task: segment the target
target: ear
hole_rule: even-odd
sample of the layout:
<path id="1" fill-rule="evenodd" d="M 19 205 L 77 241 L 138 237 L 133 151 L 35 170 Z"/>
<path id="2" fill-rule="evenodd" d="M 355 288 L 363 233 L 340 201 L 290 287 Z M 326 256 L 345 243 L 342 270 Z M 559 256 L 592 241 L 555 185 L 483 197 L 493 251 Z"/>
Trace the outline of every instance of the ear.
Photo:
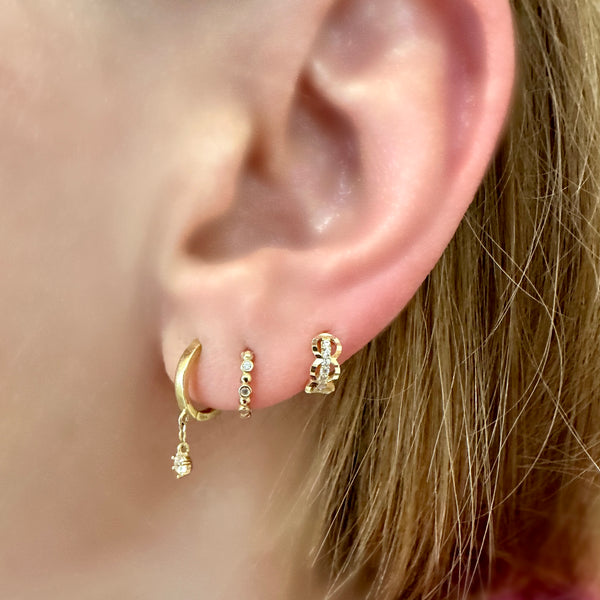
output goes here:
<path id="1" fill-rule="evenodd" d="M 277 28 L 266 19 L 262 35 L 252 41 L 258 55 L 272 42 L 270 33 L 281 36 L 278 52 L 269 53 L 269 61 L 252 61 L 243 79 L 236 80 L 242 99 L 228 115 L 226 103 L 215 115 L 224 123 L 213 138 L 210 130 L 191 133 L 189 142 L 213 148 L 195 188 L 190 174 L 194 203 L 182 197 L 171 199 L 170 234 L 161 248 L 163 263 L 161 278 L 165 310 L 162 337 L 166 369 L 173 378 L 178 357 L 193 338 L 200 339 L 205 349 L 190 384 L 191 395 L 201 404 L 229 410 L 237 407 L 241 352 L 249 347 L 255 354 L 252 405 L 260 409 L 303 391 L 312 361 L 311 339 L 320 332 L 332 332 L 343 342 L 342 362 L 368 342 L 400 312 L 440 257 L 472 199 L 492 155 L 509 105 L 514 66 L 511 16 L 508 1 L 341 0 L 326 13 L 309 10 L 309 24 L 290 19 Z"/>

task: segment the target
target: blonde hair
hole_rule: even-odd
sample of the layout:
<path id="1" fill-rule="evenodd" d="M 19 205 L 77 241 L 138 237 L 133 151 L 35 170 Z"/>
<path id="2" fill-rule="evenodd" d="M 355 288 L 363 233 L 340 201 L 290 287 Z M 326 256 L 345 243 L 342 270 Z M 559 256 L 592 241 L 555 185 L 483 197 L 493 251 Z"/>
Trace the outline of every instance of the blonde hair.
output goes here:
<path id="1" fill-rule="evenodd" d="M 370 596 L 378 599 L 456 597 L 508 582 L 516 587 L 538 582 L 557 587 L 585 581 L 590 570 L 592 504 L 598 479 L 600 408 L 596 390 L 600 379 L 600 321 L 599 286 L 600 110 L 599 97 L 600 23 L 597 5 L 591 0 L 513 0 L 519 67 L 514 102 L 504 139 L 475 198 L 452 242 L 414 298 L 391 326 L 345 365 L 346 374 L 333 400 L 329 396 L 319 407 L 313 423 L 318 428 L 319 448 L 314 463 L 316 522 L 315 562 L 327 571 L 332 586 L 360 575 Z"/>

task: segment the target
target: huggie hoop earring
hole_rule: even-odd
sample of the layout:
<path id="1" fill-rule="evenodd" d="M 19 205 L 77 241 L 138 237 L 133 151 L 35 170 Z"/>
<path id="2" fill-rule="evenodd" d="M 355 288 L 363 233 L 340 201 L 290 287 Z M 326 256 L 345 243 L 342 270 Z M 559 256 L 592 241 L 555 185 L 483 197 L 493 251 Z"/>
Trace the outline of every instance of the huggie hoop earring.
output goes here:
<path id="1" fill-rule="evenodd" d="M 217 416 L 221 411 L 211 408 L 200 410 L 196 409 L 192 404 L 187 392 L 189 367 L 199 358 L 203 348 L 196 338 L 185 350 L 179 360 L 174 381 L 176 399 L 180 412 L 178 420 L 179 428 L 179 443 L 175 456 L 171 457 L 173 464 L 172 468 L 176 473 L 178 479 L 189 474 L 192 469 L 192 462 L 189 453 L 189 445 L 186 438 L 186 428 L 189 416 L 198 421 L 207 421 Z"/>
<path id="2" fill-rule="evenodd" d="M 253 359 L 254 359 L 253 351 L 247 350 L 241 353 L 242 362 L 240 368 L 242 372 L 241 379 L 241 385 L 238 390 L 239 396 L 239 406 L 238 410 L 240 418 L 245 419 L 251 418 L 252 410 L 250 406 L 252 390 L 251 386 L 249 385 L 252 379 L 250 372 L 254 367 Z"/>
<path id="3" fill-rule="evenodd" d="M 310 368 L 310 378 L 305 387 L 305 392 L 310 394 L 314 393 L 329 394 L 335 390 L 335 386 L 333 382 L 339 378 L 340 374 L 340 366 L 337 360 L 342 351 L 342 346 L 338 338 L 329 333 L 322 333 L 313 338 L 311 349 L 316 358 Z"/>

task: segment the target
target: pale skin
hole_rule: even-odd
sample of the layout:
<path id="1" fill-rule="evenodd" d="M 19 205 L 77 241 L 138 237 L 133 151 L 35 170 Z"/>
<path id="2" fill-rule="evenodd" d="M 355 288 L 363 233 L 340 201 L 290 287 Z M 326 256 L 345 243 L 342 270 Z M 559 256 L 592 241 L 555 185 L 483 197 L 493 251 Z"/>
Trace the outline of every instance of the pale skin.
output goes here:
<path id="1" fill-rule="evenodd" d="M 3 283 L 0 299 L 0 502 L 0 577 L 6 598 L 91 598 L 322 598 L 318 584 L 307 592 L 304 560 L 288 571 L 294 552 L 282 533 L 282 516 L 293 504 L 293 482 L 302 474 L 312 443 L 303 433 L 309 395 L 282 402 L 303 390 L 312 358 L 309 344 L 314 334 L 330 329 L 343 340 L 345 361 L 400 312 L 439 257 L 466 209 L 491 157 L 509 104 L 513 75 L 513 40 L 508 6 L 504 0 L 449 3 L 398 1 L 269 0 L 234 2 L 96 2 L 12 0 L 0 6 L 0 251 Z M 169 466 L 177 441 L 177 410 L 171 382 L 179 354 L 197 336 L 205 348 L 189 390 L 197 403 L 229 411 L 215 421 L 188 426 L 195 471 L 178 482 Z M 240 421 L 236 416 L 240 353 L 249 346 L 256 353 L 252 420 Z M 281 592 L 290 580 L 294 592 Z"/>

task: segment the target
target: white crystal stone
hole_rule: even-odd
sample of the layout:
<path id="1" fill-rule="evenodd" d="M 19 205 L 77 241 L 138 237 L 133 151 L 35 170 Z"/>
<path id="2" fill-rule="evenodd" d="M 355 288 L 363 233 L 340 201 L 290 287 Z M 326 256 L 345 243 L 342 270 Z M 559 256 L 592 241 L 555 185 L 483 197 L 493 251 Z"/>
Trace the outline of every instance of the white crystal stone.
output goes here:
<path id="1" fill-rule="evenodd" d="M 323 382 L 327 380 L 329 378 L 330 362 L 331 361 L 325 360 L 324 360 L 321 365 L 318 378 L 319 382 Z"/>
<path id="2" fill-rule="evenodd" d="M 252 361 L 248 360 L 244 360 L 241 365 L 241 369 L 242 371 L 247 372 L 252 371 L 253 367 L 254 366 Z"/>
<path id="3" fill-rule="evenodd" d="M 238 410 L 241 418 L 249 418 L 251 415 L 251 410 L 249 407 L 245 406 L 240 406 Z"/>
<path id="4" fill-rule="evenodd" d="M 189 474 L 191 471 L 191 461 L 189 457 L 183 454 L 177 454 L 173 459 L 175 472 L 180 476 Z"/>

